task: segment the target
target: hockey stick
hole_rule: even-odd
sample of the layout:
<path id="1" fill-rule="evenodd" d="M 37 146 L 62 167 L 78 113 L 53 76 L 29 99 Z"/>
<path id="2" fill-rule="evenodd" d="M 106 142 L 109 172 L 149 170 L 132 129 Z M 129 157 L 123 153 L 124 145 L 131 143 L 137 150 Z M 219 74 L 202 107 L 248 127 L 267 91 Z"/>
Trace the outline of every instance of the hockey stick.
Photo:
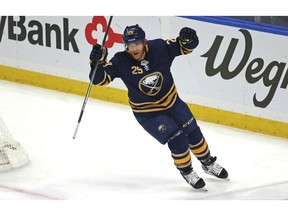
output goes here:
<path id="1" fill-rule="evenodd" d="M 82 107 L 78 120 L 78 122 L 74 132 L 73 139 L 75 139 L 78 131 L 83 114 L 89 97 L 91 90 L 93 81 L 99 64 L 99 61 L 97 61 L 97 62 L 94 69 L 92 73 L 91 79 L 88 87 L 84 101 Z M 104 37 L 102 42 L 101 49 L 103 48 L 106 41 L 107 36 L 109 31 L 113 16 L 110 16 L 107 27 Z"/>

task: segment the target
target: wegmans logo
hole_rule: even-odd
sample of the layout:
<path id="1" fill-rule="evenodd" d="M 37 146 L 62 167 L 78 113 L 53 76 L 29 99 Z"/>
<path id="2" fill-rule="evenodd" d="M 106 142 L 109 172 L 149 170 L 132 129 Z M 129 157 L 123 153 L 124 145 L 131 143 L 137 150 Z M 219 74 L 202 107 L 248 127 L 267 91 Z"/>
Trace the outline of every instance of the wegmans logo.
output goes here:
<path id="1" fill-rule="evenodd" d="M 234 38 L 231 40 L 223 60 L 219 65 L 215 65 L 215 59 L 217 58 L 220 46 L 224 37 L 217 35 L 212 45 L 208 51 L 200 57 L 207 58 L 205 69 L 207 76 L 211 77 L 220 74 L 224 80 L 228 80 L 232 79 L 241 73 L 245 73 L 245 78 L 248 84 L 253 84 L 262 80 L 265 87 L 270 88 L 268 93 L 263 100 L 260 100 L 255 93 L 253 97 L 253 102 L 255 106 L 264 108 L 268 106 L 272 100 L 278 88 L 287 89 L 288 81 L 288 71 L 286 68 L 286 63 L 277 61 L 276 60 L 271 62 L 264 68 L 265 63 L 263 58 L 259 57 L 254 59 L 250 59 L 250 56 L 253 49 L 253 41 L 251 35 L 248 30 L 243 29 L 238 30 L 243 34 L 245 42 L 245 49 L 242 58 L 234 69 L 229 69 L 231 68 L 230 64 L 234 54 L 239 39 Z M 281 83 L 281 78 L 283 79 Z"/>

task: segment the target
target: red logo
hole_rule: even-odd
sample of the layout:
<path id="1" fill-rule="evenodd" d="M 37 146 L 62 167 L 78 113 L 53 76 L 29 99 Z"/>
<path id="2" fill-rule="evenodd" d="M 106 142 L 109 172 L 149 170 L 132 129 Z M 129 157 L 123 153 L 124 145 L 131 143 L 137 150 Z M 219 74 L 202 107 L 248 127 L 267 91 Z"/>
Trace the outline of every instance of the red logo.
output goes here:
<path id="1" fill-rule="evenodd" d="M 103 39 L 99 38 L 94 38 L 92 34 L 93 32 L 99 30 L 97 29 L 99 24 L 102 26 L 102 30 L 103 34 L 106 30 L 107 28 L 107 22 L 104 16 L 94 16 L 92 20 L 92 23 L 87 24 L 85 31 L 86 40 L 87 40 L 89 44 L 93 45 L 97 44 L 95 43 L 101 44 Z M 114 43 L 118 43 L 123 44 L 122 38 L 122 34 L 114 33 L 114 32 L 111 27 L 110 27 L 108 31 L 108 40 L 106 41 L 104 46 L 107 48 L 111 48 L 114 44 Z"/>

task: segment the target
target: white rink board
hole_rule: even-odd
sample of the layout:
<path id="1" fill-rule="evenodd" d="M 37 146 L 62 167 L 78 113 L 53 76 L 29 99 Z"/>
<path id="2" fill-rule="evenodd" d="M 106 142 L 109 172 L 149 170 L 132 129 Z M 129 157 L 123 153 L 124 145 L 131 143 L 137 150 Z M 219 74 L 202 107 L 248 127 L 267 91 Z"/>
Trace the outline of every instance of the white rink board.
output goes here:
<path id="1" fill-rule="evenodd" d="M 246 29 L 245 31 L 251 38 L 252 46 L 248 57 L 240 73 L 231 79 L 223 79 L 219 73 L 209 77 L 206 70 L 207 58 L 203 56 L 211 47 L 217 37 L 223 37 L 219 50 L 215 59 L 214 67 L 218 67 L 223 60 L 232 39 L 238 41 L 229 66 L 229 70 L 233 71 L 244 56 L 246 40 L 240 28 L 204 22 L 180 17 L 150 17 L 116 16 L 112 22 L 111 28 L 115 34 L 121 34 L 126 26 L 137 23 L 141 25 L 146 32 L 147 39 L 162 38 L 176 38 L 181 28 L 185 26 L 190 26 L 196 30 L 200 40 L 200 44 L 191 55 L 178 57 L 174 62 L 172 69 L 180 96 L 187 102 L 230 111 L 283 122 L 288 122 L 288 115 L 287 111 L 288 103 L 287 98 L 288 94 L 286 81 L 288 78 L 287 63 L 288 37 Z M 104 33 L 101 33 L 103 27 L 108 21 L 109 16 L 104 20 L 96 18 L 97 25 L 97 31 L 88 30 L 85 35 L 85 29 L 94 17 L 86 16 L 48 17 L 26 16 L 25 20 L 19 17 L 7 18 L 1 17 L 0 64 L 81 81 L 88 81 L 88 73 L 90 69 L 88 64 L 91 47 L 88 37 L 97 38 L 101 44 Z M 256 59 L 263 59 L 263 68 L 252 77 L 263 76 L 265 70 L 271 62 L 278 62 L 281 66 L 282 71 L 277 71 L 275 66 L 270 72 L 267 68 L 265 73 L 266 79 L 273 79 L 278 73 L 279 79 L 273 83 L 274 91 L 271 84 L 267 86 L 263 83 L 263 77 L 253 83 L 247 83 L 246 77 L 248 65 Z M 52 31 L 50 43 L 45 33 L 47 29 L 52 27 L 60 30 L 61 34 L 56 44 L 56 34 Z M 118 51 L 123 50 L 123 44 L 115 42 L 109 50 L 108 58 Z M 116 80 L 109 86 L 126 89 L 121 80 Z M 43 44 L 31 44 L 31 40 L 36 42 L 43 33 Z M 266 98 L 269 92 L 273 96 L 264 106 L 262 101 Z M 18 35 L 20 41 L 11 38 L 11 34 Z M 254 94 L 260 104 L 256 105 L 253 101 Z M 19 24 L 22 28 L 16 27 L 12 20 Z M 8 29 L 14 29 L 10 33 Z"/>

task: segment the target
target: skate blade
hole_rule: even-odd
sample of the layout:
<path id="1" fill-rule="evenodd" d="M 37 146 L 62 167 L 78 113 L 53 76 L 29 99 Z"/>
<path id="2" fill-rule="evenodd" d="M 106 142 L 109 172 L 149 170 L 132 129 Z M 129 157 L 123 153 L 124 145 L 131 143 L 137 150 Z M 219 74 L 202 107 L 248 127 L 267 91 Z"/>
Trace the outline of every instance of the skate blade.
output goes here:
<path id="1" fill-rule="evenodd" d="M 205 186 L 202 188 L 196 188 L 192 187 L 194 191 L 201 192 L 208 192 L 208 188 L 207 190 Z"/>
<path id="2" fill-rule="evenodd" d="M 205 173 L 218 179 L 229 181 L 231 180 L 227 177 L 228 178 L 220 178 L 204 170 L 203 170 Z"/>
<path id="3" fill-rule="evenodd" d="M 208 192 L 208 190 L 204 187 L 202 188 L 196 190 L 198 190 L 202 192 Z"/>
<path id="4" fill-rule="evenodd" d="M 201 188 L 194 188 L 191 184 L 192 189 L 199 192 L 207 192 L 208 191 L 205 186 Z"/>

